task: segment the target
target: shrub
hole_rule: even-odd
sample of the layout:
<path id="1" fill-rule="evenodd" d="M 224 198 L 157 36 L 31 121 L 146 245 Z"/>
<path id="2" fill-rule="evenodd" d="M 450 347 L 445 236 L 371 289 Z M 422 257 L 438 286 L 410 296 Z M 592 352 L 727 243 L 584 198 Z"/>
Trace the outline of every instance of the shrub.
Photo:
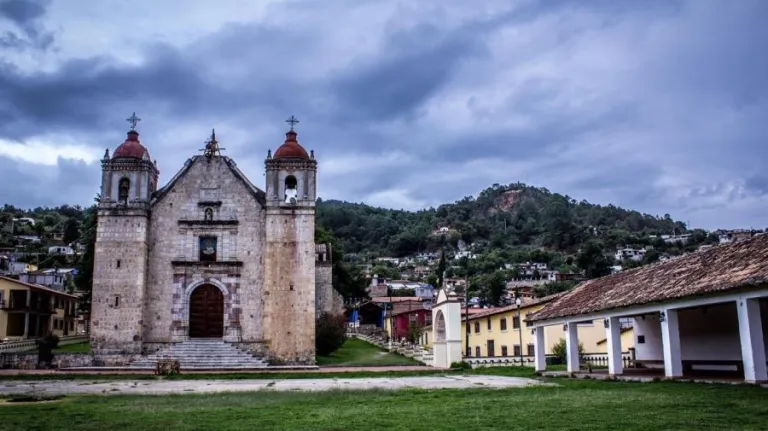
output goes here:
<path id="1" fill-rule="evenodd" d="M 316 354 L 322 356 L 328 356 L 342 346 L 346 340 L 346 332 L 347 324 L 344 314 L 335 314 L 323 312 L 316 321 Z"/>
<path id="2" fill-rule="evenodd" d="M 463 361 L 458 361 L 460 362 L 454 362 L 450 364 L 450 369 L 470 370 L 472 369 L 472 365 L 467 362 Z"/>
<path id="3" fill-rule="evenodd" d="M 564 338 L 560 338 L 559 342 L 552 346 L 552 354 L 558 358 L 563 364 L 567 362 L 566 342 Z M 583 343 L 579 342 L 578 351 L 581 356 L 584 352 Z"/>
<path id="4" fill-rule="evenodd" d="M 56 334 L 48 333 L 36 342 L 38 350 L 38 362 L 46 366 L 50 366 L 53 359 L 53 355 L 52 350 L 58 346 L 59 338 Z"/>

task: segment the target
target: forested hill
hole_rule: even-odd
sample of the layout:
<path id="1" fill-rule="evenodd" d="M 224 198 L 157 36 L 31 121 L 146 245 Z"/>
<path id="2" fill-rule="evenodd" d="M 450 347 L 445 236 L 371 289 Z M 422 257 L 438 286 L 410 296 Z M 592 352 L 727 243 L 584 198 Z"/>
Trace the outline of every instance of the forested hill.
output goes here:
<path id="1" fill-rule="evenodd" d="M 477 197 L 468 197 L 450 204 L 415 212 L 377 208 L 362 204 L 331 200 L 318 202 L 317 222 L 341 239 L 346 253 L 369 253 L 398 257 L 426 251 L 435 251 L 444 246 L 456 247 L 460 239 L 467 244 L 473 243 L 498 248 L 526 246 L 541 247 L 567 253 L 576 251 L 582 244 L 590 240 L 597 240 L 607 249 L 617 246 L 652 245 L 660 240 L 647 237 L 653 235 L 681 234 L 688 232 L 684 223 L 674 220 L 667 214 L 660 217 L 620 208 L 611 205 L 603 206 L 581 201 L 548 190 L 517 183 L 504 186 L 496 184 L 480 193 Z M 450 229 L 446 235 L 433 235 L 434 231 L 442 226 Z M 703 231 L 695 235 L 707 237 Z"/>

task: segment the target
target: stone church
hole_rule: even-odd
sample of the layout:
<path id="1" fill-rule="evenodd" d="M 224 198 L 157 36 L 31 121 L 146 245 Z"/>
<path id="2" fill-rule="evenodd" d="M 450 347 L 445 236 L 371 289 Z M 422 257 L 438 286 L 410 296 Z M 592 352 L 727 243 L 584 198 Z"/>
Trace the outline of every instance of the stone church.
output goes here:
<path id="1" fill-rule="evenodd" d="M 134 116 L 126 140 L 102 160 L 101 194 L 99 203 L 93 281 L 91 344 L 94 357 L 105 365 L 126 364 L 126 358 L 140 358 L 195 340 L 217 340 L 272 364 L 315 364 L 315 319 L 321 311 L 341 312 L 344 300 L 331 286 L 331 245 L 314 243 L 317 162 L 313 151 L 307 152 L 297 140 L 293 116 L 284 143 L 266 158 L 266 183 L 263 191 L 249 181 L 230 157 L 222 155 L 214 132 L 201 154 L 192 156 L 164 187 L 158 187 L 159 169 L 135 128 L 138 119 Z"/>

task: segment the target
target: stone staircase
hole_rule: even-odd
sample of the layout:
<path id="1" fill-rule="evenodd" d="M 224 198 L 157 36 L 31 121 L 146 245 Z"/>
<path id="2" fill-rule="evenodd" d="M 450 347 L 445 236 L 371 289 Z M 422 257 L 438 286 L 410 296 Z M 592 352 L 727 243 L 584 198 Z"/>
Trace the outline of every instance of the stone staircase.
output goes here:
<path id="1" fill-rule="evenodd" d="M 153 354 L 144 356 L 130 364 L 128 368 L 139 369 L 154 369 L 158 360 L 179 360 L 181 370 L 231 370 L 267 368 L 268 364 L 262 359 L 240 350 L 236 347 L 219 339 L 191 339 L 182 343 L 176 343 Z"/>

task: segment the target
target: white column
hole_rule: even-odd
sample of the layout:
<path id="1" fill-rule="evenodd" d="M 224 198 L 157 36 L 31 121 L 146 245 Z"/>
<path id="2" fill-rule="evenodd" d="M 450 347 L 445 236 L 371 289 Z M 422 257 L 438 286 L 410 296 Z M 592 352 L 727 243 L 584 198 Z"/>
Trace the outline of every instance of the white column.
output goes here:
<path id="1" fill-rule="evenodd" d="M 662 309 L 660 315 L 662 338 L 665 373 L 665 377 L 683 377 L 682 366 L 681 347 L 679 331 L 678 314 L 677 310 L 669 309 Z"/>
<path id="2" fill-rule="evenodd" d="M 622 359 L 621 332 L 619 317 L 612 317 L 606 320 L 607 324 L 606 333 L 609 374 L 612 376 L 622 374 L 623 370 Z"/>
<path id="3" fill-rule="evenodd" d="M 766 358 L 760 310 L 760 305 L 757 299 L 746 299 L 740 298 L 737 303 L 738 319 L 745 381 L 749 382 L 768 381 L 768 376 L 766 368 Z"/>
<path id="4" fill-rule="evenodd" d="M 535 328 L 534 352 L 535 356 L 535 371 L 546 371 L 546 359 L 545 355 L 546 349 L 544 334 L 545 334 L 544 327 L 540 326 Z"/>
<path id="5" fill-rule="evenodd" d="M 577 324 L 574 322 L 569 322 L 566 326 L 566 342 L 567 364 L 567 372 L 578 372 L 580 367 L 580 362 L 578 344 L 578 332 Z"/>

